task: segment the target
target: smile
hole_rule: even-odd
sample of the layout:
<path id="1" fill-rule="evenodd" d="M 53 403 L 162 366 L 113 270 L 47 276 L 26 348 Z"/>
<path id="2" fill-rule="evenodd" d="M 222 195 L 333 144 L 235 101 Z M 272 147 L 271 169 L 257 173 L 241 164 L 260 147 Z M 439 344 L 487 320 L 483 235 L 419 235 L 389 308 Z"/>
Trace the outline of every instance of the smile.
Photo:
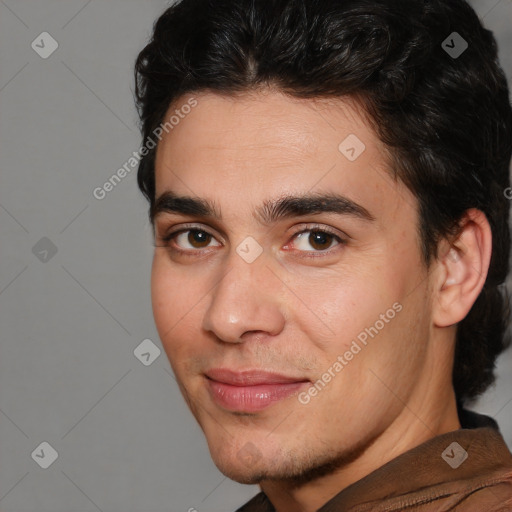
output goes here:
<path id="1" fill-rule="evenodd" d="M 219 406 L 230 411 L 249 412 L 255 412 L 265 409 L 275 402 L 283 400 L 298 392 L 310 383 L 308 379 L 290 377 L 257 370 L 256 371 L 236 372 L 224 369 L 216 369 L 206 373 L 206 382 L 210 395 L 215 403 Z"/>

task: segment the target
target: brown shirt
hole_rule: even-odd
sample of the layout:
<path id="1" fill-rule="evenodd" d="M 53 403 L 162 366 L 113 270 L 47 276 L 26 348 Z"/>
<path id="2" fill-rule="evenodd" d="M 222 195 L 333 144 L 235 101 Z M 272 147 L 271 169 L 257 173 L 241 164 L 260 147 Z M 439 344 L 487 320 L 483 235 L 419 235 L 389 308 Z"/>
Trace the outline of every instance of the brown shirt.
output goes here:
<path id="1" fill-rule="evenodd" d="M 317 512 L 458 512 L 512 512 L 512 455 L 502 437 L 495 421 L 486 416 L 463 410 L 459 412 L 461 429 L 435 437 L 404 453 L 343 490 L 320 508 Z M 276 512 L 265 493 L 261 492 L 235 512 Z"/>

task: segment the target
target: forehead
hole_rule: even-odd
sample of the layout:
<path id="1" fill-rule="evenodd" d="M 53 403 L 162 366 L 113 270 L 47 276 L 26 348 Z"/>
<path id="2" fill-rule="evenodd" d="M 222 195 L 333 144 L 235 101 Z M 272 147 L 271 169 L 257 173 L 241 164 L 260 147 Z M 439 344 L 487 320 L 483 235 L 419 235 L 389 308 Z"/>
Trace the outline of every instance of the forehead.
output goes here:
<path id="1" fill-rule="evenodd" d="M 352 98 L 320 99 L 304 99 L 292 98 L 278 92 L 268 91 L 232 96 L 227 96 L 206 92 L 181 97 L 172 104 L 165 117 L 179 119 L 158 144 L 155 166 L 156 198 L 168 189 L 181 195 L 202 197 L 221 202 L 223 197 L 237 203 L 275 198 L 280 194 L 302 194 L 313 191 L 345 193 L 353 199 L 370 204 L 383 201 L 382 194 L 407 194 L 401 185 L 392 179 L 389 170 L 389 156 L 384 146 L 370 127 L 361 105 Z M 182 106 L 191 103 L 191 97 L 197 102 L 193 108 L 181 110 Z"/>
<path id="2" fill-rule="evenodd" d="M 242 157 L 244 153 L 264 148 L 268 151 L 285 149 L 280 159 L 293 158 L 296 154 L 315 153 L 322 147 L 337 151 L 339 142 L 351 133 L 366 141 L 372 146 L 378 146 L 381 151 L 384 147 L 365 121 L 364 109 L 356 100 L 346 97 L 333 99 L 321 98 L 304 99 L 291 97 L 276 91 L 262 90 L 236 95 L 222 95 L 209 92 L 183 96 L 174 101 L 165 115 L 166 120 L 172 119 L 173 126 L 163 136 L 164 140 L 159 144 L 158 154 L 184 143 L 189 147 L 208 141 L 209 149 L 223 150 Z M 192 108 L 186 107 L 194 98 L 196 105 Z M 181 113 L 186 108 L 187 114 Z"/>

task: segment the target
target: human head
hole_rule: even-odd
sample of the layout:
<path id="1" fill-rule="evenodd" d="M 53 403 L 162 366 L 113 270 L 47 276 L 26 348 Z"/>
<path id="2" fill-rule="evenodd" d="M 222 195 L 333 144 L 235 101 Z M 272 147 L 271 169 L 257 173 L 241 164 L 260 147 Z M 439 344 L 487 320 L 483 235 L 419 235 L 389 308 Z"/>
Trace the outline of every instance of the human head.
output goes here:
<path id="1" fill-rule="evenodd" d="M 138 56 L 136 67 L 137 97 L 145 141 L 161 123 L 171 102 L 187 92 L 210 90 L 225 94 L 249 91 L 269 82 L 291 96 L 307 98 L 354 95 L 361 99 L 378 134 L 389 147 L 396 164 L 396 175 L 416 194 L 420 207 L 420 236 L 426 264 L 434 256 L 439 239 L 452 232 L 464 211 L 475 206 L 485 213 L 493 229 L 493 254 L 484 290 L 467 317 L 459 324 L 453 380 L 457 397 L 461 402 L 473 399 L 492 383 L 495 359 L 506 345 L 504 338 L 508 311 L 498 288 L 507 276 L 510 245 L 507 202 L 503 192 L 509 185 L 509 166 L 511 150 L 511 113 L 506 80 L 497 62 L 497 48 L 492 34 L 483 27 L 471 7 L 463 0 L 435 1 L 403 0 L 395 2 L 380 0 L 304 2 L 300 1 L 209 1 L 189 0 L 170 7 L 157 21 L 151 41 Z M 155 200 L 154 149 L 141 159 L 138 175 L 139 186 L 152 206 Z M 460 32 L 469 43 L 468 49 L 457 59 L 450 58 L 440 45 L 453 30 Z"/>
<path id="2" fill-rule="evenodd" d="M 426 269 L 436 259 L 440 239 L 456 237 L 462 215 L 473 207 L 486 215 L 492 230 L 492 256 L 485 284 L 469 313 L 457 326 L 453 381 L 456 397 L 461 404 L 476 397 L 492 383 L 495 359 L 506 346 L 505 331 L 509 315 L 504 291 L 500 287 L 508 272 L 510 238 L 508 222 L 508 202 L 503 194 L 509 185 L 512 119 L 506 80 L 497 62 L 496 45 L 491 33 L 483 28 L 475 13 L 464 0 L 436 1 L 404 0 L 400 1 L 366 0 L 310 2 L 298 1 L 208 1 L 190 0 L 173 5 L 156 22 L 152 39 L 140 54 L 136 63 L 137 95 L 144 139 L 150 138 L 169 112 L 169 105 L 179 106 L 179 99 L 206 92 L 233 99 L 269 87 L 297 99 L 354 99 L 390 157 L 392 174 L 415 196 L 418 206 L 417 235 Z M 155 148 L 140 160 L 138 184 L 150 203 L 150 215 L 155 201 Z M 457 59 L 447 53 L 441 44 L 455 31 L 468 41 L 468 47 Z"/>

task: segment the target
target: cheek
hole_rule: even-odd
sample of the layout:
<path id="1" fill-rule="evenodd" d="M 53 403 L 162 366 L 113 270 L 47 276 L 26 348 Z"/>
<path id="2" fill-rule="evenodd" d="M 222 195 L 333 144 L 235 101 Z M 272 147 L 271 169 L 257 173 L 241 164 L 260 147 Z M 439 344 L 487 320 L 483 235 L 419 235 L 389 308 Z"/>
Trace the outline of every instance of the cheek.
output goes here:
<path id="1" fill-rule="evenodd" d="M 304 307 L 304 314 L 293 316 L 299 324 L 301 330 L 307 333 L 310 340 L 314 341 L 318 348 L 329 355 L 343 353 L 355 337 L 367 327 L 374 324 L 380 314 L 385 312 L 396 300 L 395 291 L 387 282 L 382 280 L 384 273 L 375 265 L 371 265 L 369 269 L 359 269 L 355 271 L 353 267 L 339 270 L 311 279 L 296 278 L 293 287 L 299 297 L 303 300 Z"/>
<path id="2" fill-rule="evenodd" d="M 154 319 L 161 338 L 166 331 L 171 328 L 173 314 L 175 310 L 174 306 L 176 303 L 177 288 L 171 277 L 169 272 L 165 270 L 165 265 L 163 265 L 161 257 L 155 253 L 153 260 L 151 275 L 151 296 Z"/>
<path id="3" fill-rule="evenodd" d="M 180 347 L 184 347 L 189 344 L 178 343 L 183 337 L 183 332 L 188 332 L 189 337 L 191 325 L 201 325 L 194 321 L 194 310 L 200 306 L 199 300 L 202 295 L 198 288 L 200 281 L 192 279 L 188 276 L 183 276 L 172 268 L 165 260 L 165 256 L 155 254 L 153 261 L 151 276 L 151 293 L 153 314 L 157 330 L 163 345 L 168 354 L 174 353 Z"/>

